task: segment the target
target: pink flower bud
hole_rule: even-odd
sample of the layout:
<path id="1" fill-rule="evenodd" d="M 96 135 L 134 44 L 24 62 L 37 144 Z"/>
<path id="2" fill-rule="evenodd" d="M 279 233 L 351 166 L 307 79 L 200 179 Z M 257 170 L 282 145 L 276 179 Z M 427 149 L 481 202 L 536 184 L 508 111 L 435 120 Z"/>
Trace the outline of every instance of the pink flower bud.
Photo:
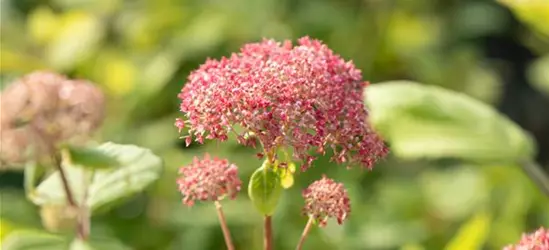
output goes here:
<path id="1" fill-rule="evenodd" d="M 302 194 L 305 201 L 304 214 L 314 218 L 319 222 L 319 226 L 325 226 L 328 218 L 335 218 L 339 224 L 342 224 L 343 222 L 348 216 L 351 210 L 350 207 L 350 201 L 346 189 L 342 183 L 338 183 L 333 180 L 323 176 L 322 179 L 314 182 L 304 190 Z"/>

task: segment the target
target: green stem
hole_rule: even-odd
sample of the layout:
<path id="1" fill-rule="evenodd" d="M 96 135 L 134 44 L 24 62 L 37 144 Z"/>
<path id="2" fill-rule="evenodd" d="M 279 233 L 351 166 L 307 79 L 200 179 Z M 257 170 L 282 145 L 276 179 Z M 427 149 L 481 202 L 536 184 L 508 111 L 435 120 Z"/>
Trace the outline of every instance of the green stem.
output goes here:
<path id="1" fill-rule="evenodd" d="M 549 178 L 542 168 L 542 167 L 538 165 L 535 161 L 529 160 L 530 161 L 525 161 L 519 164 L 528 177 L 533 181 L 544 194 L 548 197 L 549 197 Z"/>

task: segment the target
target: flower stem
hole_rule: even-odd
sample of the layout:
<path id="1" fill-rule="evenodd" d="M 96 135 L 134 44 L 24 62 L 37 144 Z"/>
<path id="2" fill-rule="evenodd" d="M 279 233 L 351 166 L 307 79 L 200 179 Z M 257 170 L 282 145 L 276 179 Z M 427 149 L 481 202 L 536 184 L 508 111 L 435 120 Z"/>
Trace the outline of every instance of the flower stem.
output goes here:
<path id="1" fill-rule="evenodd" d="M 219 201 L 215 201 L 215 204 L 217 212 L 218 217 L 220 222 L 224 237 L 226 245 L 228 250 L 234 250 L 234 245 L 233 245 L 229 229 L 226 222 L 225 217 L 223 212 L 222 207 Z"/>
<path id="2" fill-rule="evenodd" d="M 60 157 L 58 155 L 54 155 L 54 164 L 58 170 L 59 172 L 62 183 L 63 188 L 65 193 L 68 204 L 73 207 L 77 207 L 76 201 L 75 200 L 72 194 L 64 169 L 62 168 L 61 161 Z"/>
<path id="3" fill-rule="evenodd" d="M 306 237 L 307 237 L 310 230 L 312 226 L 314 221 L 313 217 L 310 217 L 305 227 L 300 239 L 296 248 L 296 250 L 301 250 L 305 241 Z"/>
<path id="4" fill-rule="evenodd" d="M 272 250 L 273 245 L 272 240 L 272 217 L 270 216 L 265 216 L 264 221 L 264 250 Z"/>

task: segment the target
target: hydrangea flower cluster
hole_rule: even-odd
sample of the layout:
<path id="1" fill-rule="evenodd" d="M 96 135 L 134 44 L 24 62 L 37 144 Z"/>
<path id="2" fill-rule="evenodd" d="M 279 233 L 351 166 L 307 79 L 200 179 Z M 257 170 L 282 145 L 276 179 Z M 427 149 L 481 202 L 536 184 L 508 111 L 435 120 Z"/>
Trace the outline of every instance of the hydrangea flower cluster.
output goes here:
<path id="1" fill-rule="evenodd" d="M 206 154 L 203 159 L 195 157 L 190 165 L 186 166 L 180 168 L 179 172 L 182 176 L 177 181 L 180 191 L 184 197 L 182 202 L 190 207 L 193 206 L 196 200 L 205 201 L 217 201 L 222 199 L 227 196 L 234 199 L 241 188 L 241 181 L 238 176 L 238 169 L 234 164 L 230 164 L 227 160 L 223 159 L 212 158 Z"/>
<path id="2" fill-rule="evenodd" d="M 542 227 L 536 231 L 530 234 L 523 234 L 522 238 L 518 243 L 514 245 L 506 246 L 503 250 L 549 250 L 549 230 Z"/>
<path id="3" fill-rule="evenodd" d="M 255 141 L 246 136 L 251 135 L 257 137 L 269 159 L 274 161 L 276 149 L 283 147 L 292 148 L 294 158 L 302 162 L 302 170 L 307 169 L 315 158 L 309 152 L 314 151 L 324 154 L 328 147 L 334 152 L 332 160 L 338 163 L 357 163 L 370 169 L 375 161 L 386 154 L 387 150 L 381 138 L 372 130 L 367 121 L 368 113 L 363 104 L 363 90 L 369 84 L 363 81 L 360 70 L 356 69 L 352 62 L 344 60 L 319 41 L 303 36 L 294 47 L 289 40 L 282 43 L 271 40 L 248 44 L 242 47 L 240 52 L 219 60 L 208 60 L 190 75 L 187 82 L 178 97 L 181 101 L 180 110 L 188 119 L 178 119 L 175 124 L 181 131 L 187 127 L 190 135 L 184 137 L 188 146 L 194 138 L 201 143 L 206 139 L 227 140 L 229 133 L 234 133 L 240 143 L 249 146 L 255 146 Z"/>
<path id="4" fill-rule="evenodd" d="M 58 142 L 71 142 L 84 141 L 95 130 L 100 126 L 104 117 L 104 97 L 102 91 L 92 83 L 84 80 L 73 80 L 55 73 L 46 71 L 37 71 L 24 76 L 9 85 L 0 95 L 2 145 L 10 145 L 3 148 L 1 157 L 3 162 L 18 163 L 26 159 L 25 153 L 31 146 L 35 154 L 46 151 Z"/>
<path id="5" fill-rule="evenodd" d="M 326 225 L 328 218 L 335 218 L 340 225 L 346 219 L 351 211 L 350 204 L 350 200 L 348 196 L 347 191 L 342 183 L 338 183 L 331 179 L 324 176 L 319 180 L 315 181 L 302 192 L 303 197 L 305 201 L 305 206 L 303 210 L 304 214 L 314 218 L 318 222 L 321 227 Z"/>

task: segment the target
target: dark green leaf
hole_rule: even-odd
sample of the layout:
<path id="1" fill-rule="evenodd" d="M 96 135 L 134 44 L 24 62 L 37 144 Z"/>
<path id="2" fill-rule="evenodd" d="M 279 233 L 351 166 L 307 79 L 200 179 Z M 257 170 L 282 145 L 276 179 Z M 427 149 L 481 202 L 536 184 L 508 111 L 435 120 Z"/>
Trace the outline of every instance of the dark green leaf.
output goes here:
<path id="1" fill-rule="evenodd" d="M 252 175 L 249 184 L 248 190 L 249 196 L 255 206 L 263 215 L 268 216 L 272 215 L 274 213 L 283 190 L 280 177 L 269 165 L 266 160 L 263 166 L 257 169 Z"/>
<path id="2" fill-rule="evenodd" d="M 66 152 L 64 155 L 69 161 L 72 166 L 78 166 L 95 169 L 113 168 L 119 165 L 119 163 L 116 158 L 107 154 L 103 151 L 97 148 L 85 147 L 81 147 L 67 146 L 64 152 Z"/>

